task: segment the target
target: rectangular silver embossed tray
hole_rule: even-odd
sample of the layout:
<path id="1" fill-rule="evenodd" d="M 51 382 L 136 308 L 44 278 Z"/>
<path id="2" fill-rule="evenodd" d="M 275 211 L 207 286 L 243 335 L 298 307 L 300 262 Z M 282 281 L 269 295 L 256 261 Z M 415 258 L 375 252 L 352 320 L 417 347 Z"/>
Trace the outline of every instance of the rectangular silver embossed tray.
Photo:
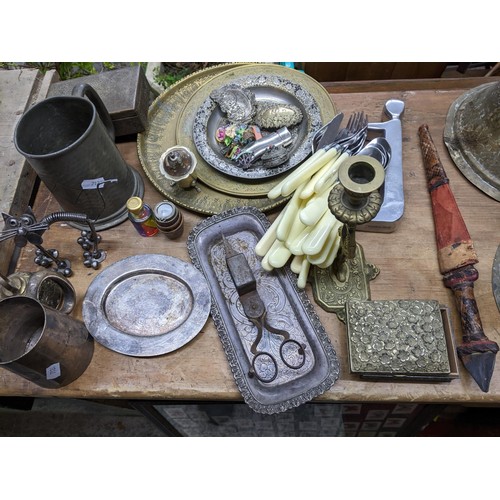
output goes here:
<path id="1" fill-rule="evenodd" d="M 336 353 L 314 309 L 305 292 L 296 287 L 296 277 L 287 267 L 268 272 L 262 268 L 254 250 L 255 246 L 270 225 L 265 215 L 254 207 L 243 207 L 229 210 L 206 219 L 193 228 L 187 240 L 188 251 L 193 264 L 205 275 L 212 293 L 211 314 L 237 385 L 246 403 L 256 412 L 270 414 L 282 412 L 307 402 L 329 389 L 339 377 L 339 365 Z M 268 323 L 275 328 L 286 330 L 292 339 L 304 345 L 304 364 L 298 369 L 289 368 L 279 357 L 279 348 L 283 338 L 265 331 L 258 348 L 274 353 L 278 369 L 276 378 L 270 382 L 264 382 L 250 375 L 253 357 L 250 349 L 257 335 L 257 329 L 244 314 L 239 297 L 226 264 L 222 233 L 236 251 L 244 254 L 256 279 L 258 293 L 266 306 Z"/>

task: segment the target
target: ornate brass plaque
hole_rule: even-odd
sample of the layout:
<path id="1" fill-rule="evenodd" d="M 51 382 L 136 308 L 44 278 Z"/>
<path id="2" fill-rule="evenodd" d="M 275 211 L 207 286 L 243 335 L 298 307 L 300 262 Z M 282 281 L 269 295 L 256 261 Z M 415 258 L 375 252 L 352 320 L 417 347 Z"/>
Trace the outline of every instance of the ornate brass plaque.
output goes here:
<path id="1" fill-rule="evenodd" d="M 455 351 L 448 346 L 441 307 L 437 301 L 429 300 L 382 300 L 380 301 L 349 301 L 346 305 L 346 320 L 351 372 L 366 376 L 395 377 L 404 377 L 428 379 L 451 379 L 450 353 Z"/>
<path id="2" fill-rule="evenodd" d="M 333 266 L 323 269 L 313 265 L 310 277 L 314 299 L 326 311 L 336 313 L 339 320 L 345 322 L 345 305 L 348 300 L 366 300 L 370 299 L 370 291 L 369 282 L 377 277 L 380 271 L 375 265 L 367 263 L 365 259 L 363 250 L 361 246 L 356 243 L 356 250 L 353 259 L 345 259 L 344 276 L 342 281 L 336 275 L 336 271 Z"/>

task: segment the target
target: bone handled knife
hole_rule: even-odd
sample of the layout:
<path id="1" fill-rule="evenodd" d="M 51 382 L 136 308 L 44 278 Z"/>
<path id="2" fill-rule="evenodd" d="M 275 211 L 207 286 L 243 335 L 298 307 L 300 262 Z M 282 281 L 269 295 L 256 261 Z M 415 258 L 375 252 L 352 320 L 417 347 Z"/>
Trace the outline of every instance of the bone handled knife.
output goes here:
<path id="1" fill-rule="evenodd" d="M 497 343 L 488 339 L 484 333 L 474 293 L 474 283 L 478 278 L 478 273 L 474 266 L 478 259 L 473 243 L 450 187 L 448 179 L 427 125 L 423 124 L 418 130 L 428 189 L 431 199 L 440 272 L 443 276 L 444 285 L 452 290 L 460 316 L 463 336 L 461 345 L 457 346 L 457 354 L 466 368 L 483 392 L 488 392 L 491 379 L 494 370 L 495 360 L 499 347 Z"/>

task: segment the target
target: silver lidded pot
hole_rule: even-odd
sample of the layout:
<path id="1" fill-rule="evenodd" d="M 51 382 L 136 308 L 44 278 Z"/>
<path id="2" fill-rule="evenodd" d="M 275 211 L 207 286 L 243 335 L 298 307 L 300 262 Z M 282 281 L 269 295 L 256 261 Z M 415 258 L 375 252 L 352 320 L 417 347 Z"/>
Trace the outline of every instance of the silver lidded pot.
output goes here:
<path id="1" fill-rule="evenodd" d="M 167 149 L 161 156 L 159 162 L 159 168 L 162 175 L 169 180 L 170 180 L 173 185 L 175 184 L 184 189 L 195 187 L 197 177 L 194 172 L 197 164 L 196 156 L 186 147 L 177 145 Z"/>

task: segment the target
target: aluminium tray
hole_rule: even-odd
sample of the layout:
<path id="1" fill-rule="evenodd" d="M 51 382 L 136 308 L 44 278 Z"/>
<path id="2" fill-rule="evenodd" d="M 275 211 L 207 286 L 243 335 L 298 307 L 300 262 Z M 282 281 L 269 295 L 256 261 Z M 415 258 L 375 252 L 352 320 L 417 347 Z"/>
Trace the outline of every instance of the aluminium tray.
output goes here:
<path id="1" fill-rule="evenodd" d="M 270 414 L 282 412 L 307 402 L 329 389 L 339 377 L 339 364 L 336 353 L 305 291 L 297 289 L 295 275 L 286 267 L 269 273 L 263 270 L 254 251 L 255 246 L 270 225 L 264 214 L 253 207 L 243 207 L 229 210 L 206 219 L 193 228 L 187 240 L 189 254 L 193 263 L 204 275 L 211 289 L 212 297 L 211 315 L 217 330 L 238 388 L 247 404 L 256 412 Z M 257 290 L 266 305 L 269 323 L 278 328 L 285 329 L 290 333 L 290 337 L 306 345 L 306 360 L 303 366 L 297 370 L 292 370 L 279 361 L 278 377 L 268 384 L 248 376 L 252 357 L 250 347 L 256 336 L 256 327 L 245 317 L 235 288 L 226 265 L 222 234 L 227 238 L 235 249 L 245 254 L 257 281 Z M 266 339 L 269 349 L 276 349 L 273 336 L 269 335 Z"/>

